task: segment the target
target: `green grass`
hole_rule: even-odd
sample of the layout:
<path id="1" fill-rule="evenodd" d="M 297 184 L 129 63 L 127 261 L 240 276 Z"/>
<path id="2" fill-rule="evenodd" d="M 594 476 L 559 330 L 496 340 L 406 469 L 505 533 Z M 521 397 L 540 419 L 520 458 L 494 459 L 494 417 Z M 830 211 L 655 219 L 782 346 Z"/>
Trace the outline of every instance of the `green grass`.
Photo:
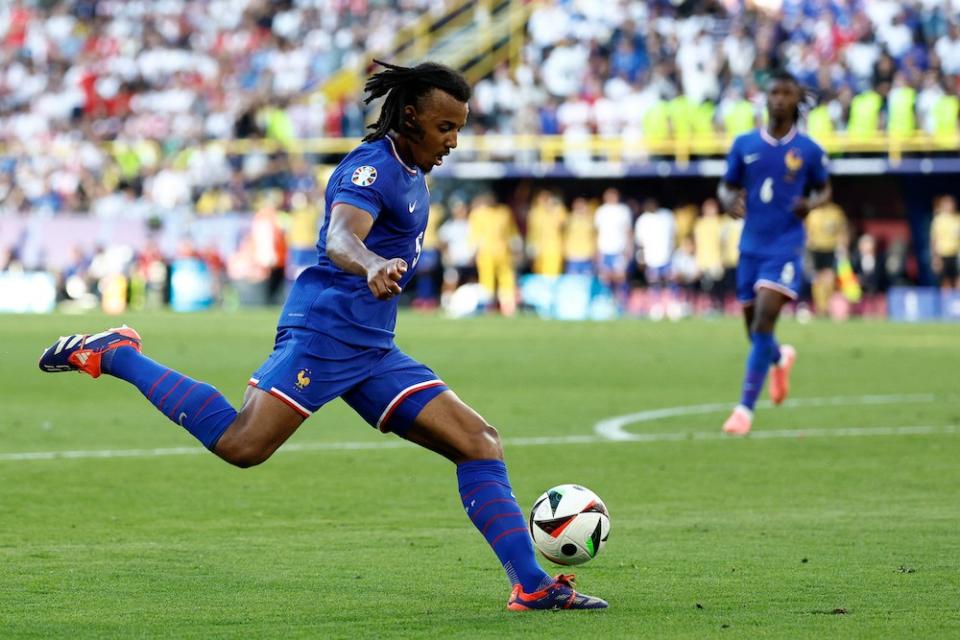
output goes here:
<path id="1" fill-rule="evenodd" d="M 461 511 L 452 465 L 411 445 L 391 449 L 290 451 L 253 470 L 236 470 L 210 455 L 97 459 L 3 460 L 11 452 L 142 449 L 191 446 L 194 441 L 119 380 L 40 374 L 35 358 L 58 334 L 99 329 L 117 320 L 88 316 L 0 317 L 0 637 L 343 638 L 393 637 L 790 638 L 956 637 L 959 633 L 960 435 L 945 429 L 960 424 L 960 332 L 955 325 L 784 323 L 779 334 L 800 349 L 793 385 L 795 398 L 933 393 L 933 402 L 759 409 L 755 430 L 928 426 L 941 430 L 928 435 L 595 443 L 510 447 L 510 438 L 590 434 L 599 419 L 654 408 L 736 401 L 746 351 L 741 326 L 732 320 L 654 324 L 634 321 L 587 324 L 489 318 L 456 322 L 405 314 L 401 319 L 399 346 L 430 365 L 465 399 L 502 430 L 516 495 L 524 509 L 548 486 L 575 481 L 597 490 L 612 512 L 612 534 L 604 554 L 577 571 L 581 589 L 610 600 L 608 611 L 512 615 L 504 609 L 508 586 L 496 559 Z M 214 384 L 238 402 L 248 376 L 270 351 L 276 311 L 188 316 L 165 314 L 125 317 L 144 335 L 150 356 Z M 318 412 L 291 440 L 296 443 L 387 442 L 338 401 Z M 630 425 L 633 432 L 716 432 L 725 415 L 720 411 Z"/>

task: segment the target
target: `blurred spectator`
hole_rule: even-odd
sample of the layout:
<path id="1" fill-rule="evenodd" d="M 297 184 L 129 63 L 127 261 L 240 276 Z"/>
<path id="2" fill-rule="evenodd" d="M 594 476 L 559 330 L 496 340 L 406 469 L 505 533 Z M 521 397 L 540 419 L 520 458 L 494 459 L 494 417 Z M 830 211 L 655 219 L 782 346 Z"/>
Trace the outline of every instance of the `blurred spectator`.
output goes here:
<path id="1" fill-rule="evenodd" d="M 482 194 L 475 197 L 469 216 L 470 241 L 476 252 L 476 261 L 479 283 L 489 301 L 498 300 L 501 312 L 505 315 L 511 315 L 516 311 L 517 299 L 515 262 L 518 252 L 520 240 L 513 214 L 509 208 L 496 202 L 491 194 Z"/>
<path id="2" fill-rule="evenodd" d="M 847 222 L 843 210 L 834 203 L 829 203 L 810 212 L 805 220 L 807 236 L 807 248 L 809 252 L 814 273 L 811 285 L 814 310 L 817 314 L 826 315 L 829 309 L 829 302 L 834 292 L 837 277 L 836 264 L 836 255 L 842 241 L 847 238 Z"/>
<path id="3" fill-rule="evenodd" d="M 554 277 L 563 274 L 564 257 L 563 246 L 564 228 L 567 222 L 568 212 L 558 197 L 550 191 L 544 190 L 538 193 L 534 203 L 530 210 L 527 225 L 526 245 L 528 255 L 533 261 L 533 272 L 539 275 Z"/>
<path id="4" fill-rule="evenodd" d="M 603 194 L 603 204 L 595 211 L 594 220 L 597 236 L 598 269 L 601 280 L 624 304 L 628 293 L 627 276 L 628 267 L 632 252 L 632 214 L 628 206 L 621 202 L 619 190 L 609 187 Z"/>
<path id="5" fill-rule="evenodd" d="M 649 198 L 644 202 L 642 212 L 636 222 L 635 233 L 637 252 L 637 260 L 644 270 L 647 283 L 656 289 L 666 282 L 670 274 L 673 253 L 676 243 L 676 225 L 673 212 L 666 208 L 660 207 L 655 199 Z"/>
<path id="6" fill-rule="evenodd" d="M 960 263 L 960 216 L 957 212 L 955 198 L 951 195 L 942 195 L 936 199 L 933 219 L 930 232 L 931 240 L 931 253 L 934 262 L 933 267 L 938 276 L 940 287 L 947 289 L 960 288 Z"/>
<path id="7" fill-rule="evenodd" d="M 475 257 L 475 249 L 471 242 L 470 229 L 468 218 L 469 211 L 466 202 L 460 199 L 452 199 L 450 203 L 450 217 L 441 224 L 438 230 L 438 241 L 441 251 L 442 262 L 444 267 L 442 303 L 445 308 L 450 296 L 460 285 L 473 280 L 476 276 Z"/>
<path id="8" fill-rule="evenodd" d="M 696 264 L 700 274 L 700 284 L 702 291 L 709 295 L 711 303 L 711 308 L 715 313 L 723 310 L 723 282 L 724 272 L 722 239 L 721 241 L 722 224 L 719 212 L 719 205 L 715 199 L 710 198 L 704 202 L 701 211 L 701 216 L 695 223 L 693 236 Z"/>
<path id="9" fill-rule="evenodd" d="M 596 257 L 596 236 L 594 214 L 587 199 L 582 197 L 578 197 L 573 200 L 570 215 L 564 231 L 563 247 L 565 266 L 565 273 L 573 275 L 592 275 L 594 271 L 594 264 Z"/>

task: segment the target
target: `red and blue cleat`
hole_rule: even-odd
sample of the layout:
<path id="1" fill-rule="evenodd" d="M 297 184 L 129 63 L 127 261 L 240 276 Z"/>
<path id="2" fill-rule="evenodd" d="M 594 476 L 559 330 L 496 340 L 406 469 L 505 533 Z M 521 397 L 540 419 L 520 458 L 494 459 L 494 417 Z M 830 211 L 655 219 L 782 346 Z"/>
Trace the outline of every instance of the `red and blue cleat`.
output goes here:
<path id="1" fill-rule="evenodd" d="M 51 372 L 81 371 L 97 379 L 101 374 L 102 355 L 111 350 L 123 347 L 131 347 L 141 352 L 141 338 L 135 330 L 125 325 L 95 334 L 76 334 L 68 336 L 62 336 L 52 345 L 44 351 L 39 361 L 39 367 L 42 371 Z"/>
<path id="2" fill-rule="evenodd" d="M 574 575 L 559 574 L 553 583 L 542 589 L 528 594 L 524 593 L 520 584 L 515 585 L 508 601 L 507 608 L 514 611 L 537 610 L 584 609 L 603 609 L 608 607 L 608 603 L 602 599 L 578 593 L 574 588 Z"/>

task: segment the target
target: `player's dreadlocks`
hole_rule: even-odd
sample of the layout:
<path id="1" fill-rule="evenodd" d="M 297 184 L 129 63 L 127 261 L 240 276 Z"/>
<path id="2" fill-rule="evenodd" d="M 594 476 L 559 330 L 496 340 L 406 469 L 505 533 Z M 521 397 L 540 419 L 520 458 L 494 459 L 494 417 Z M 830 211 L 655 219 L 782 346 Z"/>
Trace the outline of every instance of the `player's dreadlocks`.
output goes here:
<path id="1" fill-rule="evenodd" d="M 405 122 L 403 110 L 406 105 L 416 105 L 421 98 L 434 88 L 444 91 L 457 100 L 463 102 L 468 102 L 472 93 L 470 86 L 459 72 L 441 64 L 428 62 L 409 68 L 374 60 L 376 64 L 383 66 L 385 70 L 371 76 L 366 82 L 365 90 L 369 95 L 363 100 L 367 104 L 386 95 L 378 120 L 374 124 L 367 126 L 374 131 L 363 137 L 364 142 L 383 138 L 392 130 L 415 136 L 422 135 L 422 130 Z"/>

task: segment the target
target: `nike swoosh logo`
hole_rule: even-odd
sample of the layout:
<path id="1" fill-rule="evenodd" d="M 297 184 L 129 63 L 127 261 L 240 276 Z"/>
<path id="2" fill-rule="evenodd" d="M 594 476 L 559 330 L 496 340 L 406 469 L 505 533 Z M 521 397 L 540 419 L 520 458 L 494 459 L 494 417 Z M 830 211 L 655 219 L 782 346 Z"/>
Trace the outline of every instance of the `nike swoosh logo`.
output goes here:
<path id="1" fill-rule="evenodd" d="M 408 208 L 410 213 L 413 213 L 416 207 L 417 202 L 415 201 L 411 203 L 409 203 Z"/>
<path id="2" fill-rule="evenodd" d="M 758 153 L 754 153 L 756 154 L 751 154 L 744 156 L 744 161 L 746 164 L 750 164 L 760 159 L 760 154 Z"/>

